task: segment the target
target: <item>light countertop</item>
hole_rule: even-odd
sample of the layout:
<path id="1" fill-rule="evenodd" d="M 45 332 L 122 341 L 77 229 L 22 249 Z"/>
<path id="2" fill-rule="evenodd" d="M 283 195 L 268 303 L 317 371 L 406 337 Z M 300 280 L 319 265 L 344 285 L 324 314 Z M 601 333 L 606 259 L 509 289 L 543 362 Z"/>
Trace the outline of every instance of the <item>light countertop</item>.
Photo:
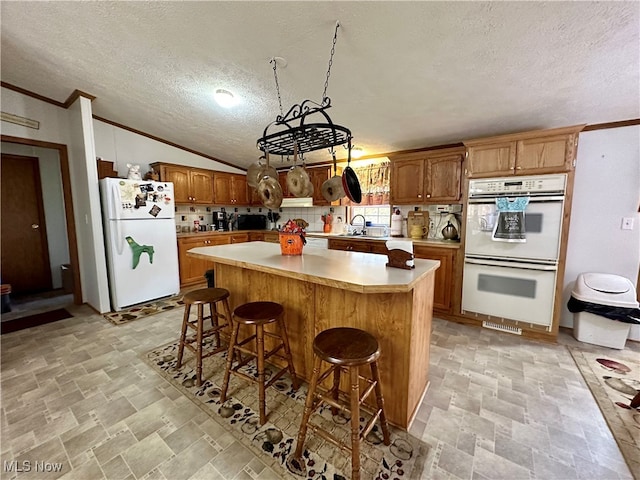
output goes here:
<path id="1" fill-rule="evenodd" d="M 342 235 L 335 233 L 313 232 L 306 232 L 305 235 L 309 237 L 338 239 L 352 241 L 372 241 L 385 242 L 388 240 L 411 240 L 416 245 L 421 245 L 455 249 L 460 249 L 460 242 L 456 241 L 432 239 L 414 240 L 407 237 L 380 237 L 362 236 Z M 274 230 L 236 230 L 232 231 L 206 231 L 181 233 L 177 233 L 177 238 L 182 238 L 195 237 L 209 235 L 232 235 L 254 233 L 279 233 Z"/>
<path id="2" fill-rule="evenodd" d="M 383 237 L 378 237 L 351 235 L 343 235 L 335 233 L 313 232 L 306 232 L 306 236 L 312 237 L 359 241 L 376 241 L 385 242 L 388 240 L 411 240 L 414 245 L 426 245 L 447 248 L 460 249 L 460 241 L 432 239 L 426 239 L 416 240 L 409 237 L 393 237 L 389 236 Z"/>
<path id="3" fill-rule="evenodd" d="M 419 259 L 414 259 L 415 269 L 408 270 L 385 266 L 388 260 L 386 255 L 334 250 L 305 246 L 301 256 L 283 256 L 279 244 L 266 242 L 248 242 L 244 243 L 192 248 L 188 251 L 187 255 L 223 264 L 294 278 L 305 281 L 362 293 L 379 293 L 406 292 L 412 290 L 416 283 L 437 269 L 440 265 L 439 261 Z"/>

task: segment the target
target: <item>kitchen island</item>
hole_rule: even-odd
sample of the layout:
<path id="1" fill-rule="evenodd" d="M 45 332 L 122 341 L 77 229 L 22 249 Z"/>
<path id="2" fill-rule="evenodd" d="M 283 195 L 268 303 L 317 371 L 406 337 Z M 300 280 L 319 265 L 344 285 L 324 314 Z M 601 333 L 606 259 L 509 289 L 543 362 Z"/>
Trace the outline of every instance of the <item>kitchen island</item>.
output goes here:
<path id="1" fill-rule="evenodd" d="M 318 333 L 329 328 L 344 326 L 363 329 L 376 336 L 380 344 L 381 354 L 379 365 L 387 419 L 395 425 L 406 428 L 410 425 L 428 385 L 429 352 L 435 272 L 439 265 L 438 261 L 415 259 L 415 269 L 408 270 L 386 267 L 387 257 L 383 255 L 305 247 L 302 256 L 282 256 L 279 245 L 266 242 L 246 243 L 193 248 L 186 255 L 207 260 L 214 264 L 216 286 L 230 290 L 232 309 L 245 302 L 270 300 L 283 304 L 285 311 L 285 320 L 296 372 L 302 378 L 309 381 L 313 365 L 312 341 Z M 346 381 L 342 387 L 347 391 Z M 363 369 L 363 374 L 371 374 Z"/>

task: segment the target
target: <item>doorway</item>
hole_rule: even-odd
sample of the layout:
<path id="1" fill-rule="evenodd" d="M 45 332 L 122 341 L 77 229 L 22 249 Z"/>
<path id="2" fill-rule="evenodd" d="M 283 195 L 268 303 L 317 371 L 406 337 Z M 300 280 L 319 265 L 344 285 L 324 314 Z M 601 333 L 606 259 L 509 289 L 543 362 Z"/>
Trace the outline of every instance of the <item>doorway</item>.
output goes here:
<path id="1" fill-rule="evenodd" d="M 74 217 L 67 149 L 66 145 L 16 137 L 1 135 L 0 140 L 7 143 L 37 147 L 56 151 L 62 183 L 62 190 L 64 215 L 65 219 L 66 241 L 68 245 L 69 270 L 66 285 L 61 289 L 52 290 L 51 273 L 45 223 L 42 221 L 26 223 L 28 230 L 34 230 L 39 233 L 44 245 L 42 255 L 38 255 L 45 265 L 48 273 L 48 281 L 43 284 L 34 283 L 30 274 L 29 281 L 30 286 L 23 288 L 20 281 L 16 283 L 17 293 L 16 302 L 12 302 L 14 311 L 2 315 L 3 319 L 16 318 L 35 313 L 57 308 L 63 303 L 82 304 L 82 296 L 80 278 L 78 266 L 78 251 Z M 5 259 L 5 194 L 4 190 L 5 184 L 3 177 L 2 184 L 3 189 L 2 196 L 2 270 L 3 281 L 7 281 L 4 265 Z M 23 183 L 31 182 L 39 187 L 39 171 L 33 169 L 33 158 L 27 161 L 32 165 L 24 170 L 30 170 L 31 179 L 24 171 L 19 174 Z M 29 259 L 23 263 L 28 263 L 30 270 L 35 254 L 26 252 L 21 258 Z M 43 199 L 40 192 L 40 206 L 36 205 L 36 210 L 42 210 L 43 203 L 52 199 Z M 4 162 L 6 157 L 16 156 L 3 154 L 2 159 L 3 164 L 2 173 L 4 178 L 5 171 Z M 19 203 L 20 194 L 14 191 L 13 197 L 19 197 L 15 202 Z M 7 159 L 7 167 L 11 164 L 12 160 Z M 21 162 L 26 156 L 20 156 Z M 12 284 L 12 290 L 16 290 Z"/>

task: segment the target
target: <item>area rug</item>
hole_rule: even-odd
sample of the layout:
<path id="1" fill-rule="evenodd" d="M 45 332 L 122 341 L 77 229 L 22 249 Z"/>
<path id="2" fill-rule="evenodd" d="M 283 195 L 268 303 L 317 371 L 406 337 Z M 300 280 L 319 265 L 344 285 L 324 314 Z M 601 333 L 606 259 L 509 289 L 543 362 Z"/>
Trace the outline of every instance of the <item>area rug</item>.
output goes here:
<path id="1" fill-rule="evenodd" d="M 17 331 L 45 324 L 72 317 L 72 315 L 67 310 L 62 308 L 18 318 L 12 320 L 1 322 L 1 333 L 3 334 Z"/>
<path id="2" fill-rule="evenodd" d="M 152 350 L 144 358 L 148 364 L 259 457 L 268 466 L 285 478 L 337 480 L 350 478 L 351 469 L 350 455 L 308 431 L 302 464 L 291 460 L 295 450 L 298 430 L 303 412 L 307 389 L 306 382 L 295 391 L 288 376 L 283 376 L 267 389 L 266 396 L 267 422 L 261 427 L 259 421 L 257 385 L 232 375 L 226 402 L 220 403 L 220 393 L 224 375 L 226 354 L 214 355 L 203 360 L 203 386 L 196 387 L 195 360 L 189 351 L 185 350 L 186 364 L 176 371 L 178 341 Z M 412 436 L 408 432 L 391 426 L 391 445 L 386 447 L 382 442 L 382 432 L 376 424 L 361 446 L 361 479 L 413 479 L 420 478 L 429 447 L 426 443 Z M 322 426 L 344 441 L 350 444 L 350 430 L 349 419 L 342 414 L 332 415 L 329 407 L 320 407 L 312 418 L 313 422 Z M 239 370 L 249 375 L 257 376 L 256 366 L 248 365 Z M 361 428 L 371 416 L 364 412 L 360 419 Z M 265 376 L 270 377 L 272 370 L 268 368 Z"/>
<path id="3" fill-rule="evenodd" d="M 108 320 L 115 325 L 119 325 L 159 313 L 174 309 L 183 306 L 182 295 L 178 295 L 172 297 L 142 304 L 139 304 L 117 312 L 110 312 L 102 315 Z"/>
<path id="4" fill-rule="evenodd" d="M 640 480 L 640 408 L 630 408 L 629 404 L 640 389 L 640 355 L 636 352 L 627 350 L 615 351 L 608 349 L 599 349 L 587 350 L 575 348 L 568 348 L 592 393 L 635 479 Z"/>

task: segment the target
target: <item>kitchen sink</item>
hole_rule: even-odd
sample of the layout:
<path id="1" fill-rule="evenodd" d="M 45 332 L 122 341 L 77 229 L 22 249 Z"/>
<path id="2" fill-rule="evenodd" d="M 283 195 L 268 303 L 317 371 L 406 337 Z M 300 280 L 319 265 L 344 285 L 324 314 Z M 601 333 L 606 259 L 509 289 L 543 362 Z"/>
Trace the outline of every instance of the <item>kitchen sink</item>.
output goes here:
<path id="1" fill-rule="evenodd" d="M 374 239 L 387 239 L 390 237 L 386 236 L 383 236 L 369 235 L 357 233 L 342 233 L 337 236 L 351 238 Z"/>

